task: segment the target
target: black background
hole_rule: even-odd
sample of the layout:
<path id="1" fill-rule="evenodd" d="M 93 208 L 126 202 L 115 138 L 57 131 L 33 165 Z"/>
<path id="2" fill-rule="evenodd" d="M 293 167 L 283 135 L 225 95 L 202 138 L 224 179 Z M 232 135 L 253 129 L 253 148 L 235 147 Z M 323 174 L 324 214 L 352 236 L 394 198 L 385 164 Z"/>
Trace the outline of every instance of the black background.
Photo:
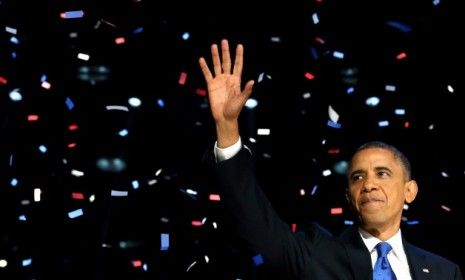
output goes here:
<path id="1" fill-rule="evenodd" d="M 232 50 L 238 42 L 245 45 L 244 80 L 257 79 L 264 72 L 265 79 L 255 86 L 253 96 L 259 103 L 255 109 L 245 108 L 241 116 L 242 138 L 255 153 L 258 179 L 284 220 L 298 225 L 314 218 L 336 234 L 345 227 L 344 220 L 351 219 L 344 200 L 345 177 L 335 173 L 323 178 L 322 171 L 349 157 L 351 150 L 365 141 L 378 139 L 394 143 L 412 160 L 414 178 L 419 182 L 420 194 L 405 215 L 407 221 L 420 221 L 417 225 L 402 224 L 403 232 L 411 242 L 455 261 L 463 268 L 465 263 L 457 245 L 464 222 L 464 208 L 461 195 L 464 182 L 463 144 L 464 110 L 462 71 L 463 57 L 459 26 L 458 1 L 442 1 L 435 5 L 430 1 L 334 1 L 290 3 L 154 3 L 150 1 L 50 1 L 0 1 L 0 76 L 9 81 L 0 85 L 0 259 L 8 260 L 8 265 L 0 270 L 3 279 L 49 279 L 56 276 L 66 279 L 192 279 L 197 276 L 206 279 L 255 279 L 269 277 L 264 266 L 255 267 L 250 252 L 231 236 L 221 203 L 209 201 L 208 195 L 217 191 L 201 161 L 202 155 L 215 141 L 214 130 L 206 97 L 195 93 L 206 86 L 196 62 L 201 55 L 209 58 L 210 45 L 228 37 Z M 78 74 L 80 66 L 106 66 L 110 71 L 106 80 L 93 83 L 80 79 Z M 127 167 L 120 172 L 104 172 L 95 165 L 101 157 L 123 159 Z M 128 112 L 106 110 L 107 105 L 127 105 L 130 96 L 140 97 L 143 105 Z M 340 114 L 341 130 L 327 126 L 329 104 Z M 83 9 L 84 18 L 62 20 L 60 12 Z M 160 233 L 170 234 L 170 248 L 166 251 L 160 251 Z M 12 44 L 4 26 L 16 28 L 19 44 Z M 15 103 L 7 97 L 14 88 L 20 90 L 24 100 Z M 381 101 L 377 108 L 366 107 L 365 99 L 377 95 Z M 391 21 L 410 26 L 411 32 L 404 32 L 389 25 Z M 44 73 L 52 86 L 50 91 L 40 87 L 40 78 Z M 68 212 L 82 208 L 85 215 L 75 219 L 68 219 Z M 127 190 L 128 197 L 110 197 L 111 190 Z M 32 201 L 34 188 L 42 188 L 42 201 Z M 257 136 L 257 128 L 271 128 L 271 136 Z M 334 216 L 329 213 L 331 207 L 344 207 L 343 215 Z M 91 54 L 89 62 L 76 59 L 79 52 Z M 192 228 L 191 221 L 206 218 L 205 225 Z M 82 192 L 86 200 L 72 200 L 72 192 Z M 27 121 L 28 114 L 39 114 L 39 121 L 32 123 Z M 182 71 L 188 75 L 184 86 L 177 83 Z M 148 270 L 131 265 L 132 260 L 141 260 Z M 343 75 L 348 68 L 356 72 L 350 81 Z M 71 176 L 72 169 L 84 171 L 84 177 Z M 405 108 L 405 116 L 394 115 L 395 108 Z M 332 57 L 334 50 L 346 55 L 342 60 Z M 116 133 L 125 127 L 130 134 L 123 138 Z M 310 82 L 303 77 L 307 71 L 317 77 Z M 48 146 L 47 154 L 40 153 L 37 147 L 42 144 Z M 125 36 L 126 44 L 116 45 L 114 39 Z M 384 85 L 396 85 L 396 92 L 387 92 Z M 389 120 L 389 127 L 378 127 L 379 120 Z M 67 97 L 75 103 L 71 111 L 65 104 Z M 185 194 L 188 187 L 199 192 L 194 196 Z M 23 268 L 21 262 L 32 258 L 32 265 Z M 407 53 L 407 59 L 395 60 L 400 52 Z M 313 13 L 319 14 L 319 24 L 312 23 Z M 69 131 L 69 124 L 78 124 L 78 131 Z M 9 185 L 13 177 L 20 181 L 16 187 Z M 138 190 L 131 187 L 133 179 L 140 183 Z M 120 248 L 121 241 L 129 242 L 129 248 Z M 184 32 L 190 32 L 189 40 L 181 39 Z M 316 184 L 318 189 L 315 195 L 308 195 Z M 345 92 L 352 85 L 355 91 L 350 95 Z M 327 153 L 332 149 L 340 149 L 337 155 Z M 19 215 L 26 215 L 27 221 L 18 221 Z M 280 37 L 280 43 L 272 42 L 271 37 Z M 157 105 L 158 99 L 164 100 L 164 108 Z M 311 93 L 309 100 L 301 97 L 307 92 Z M 307 195 L 299 196 L 300 189 L 305 189 Z M 454 88 L 453 94 L 446 89 L 449 84 Z M 446 212 L 440 205 L 446 205 L 452 211 Z M 88 200 L 92 194 L 97 198 L 93 203 Z M 143 26 L 142 33 L 133 32 Z"/>

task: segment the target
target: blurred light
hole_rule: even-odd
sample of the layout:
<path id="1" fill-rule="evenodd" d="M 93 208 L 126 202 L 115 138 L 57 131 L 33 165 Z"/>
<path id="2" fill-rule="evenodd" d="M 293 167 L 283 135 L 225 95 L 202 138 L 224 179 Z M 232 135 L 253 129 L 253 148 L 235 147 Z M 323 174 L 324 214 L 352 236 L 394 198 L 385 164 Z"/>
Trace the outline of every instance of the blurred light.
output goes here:
<path id="1" fill-rule="evenodd" d="M 47 147 L 45 145 L 41 145 L 40 144 L 39 149 L 42 153 L 46 153 L 47 151 Z"/>
<path id="2" fill-rule="evenodd" d="M 385 120 L 381 121 L 379 121 L 378 124 L 379 127 L 385 127 L 389 126 L 389 121 Z"/>
<path id="3" fill-rule="evenodd" d="M 125 38 L 123 37 L 117 37 L 119 38 L 115 38 L 115 42 L 117 45 L 122 44 L 126 43 L 125 42 Z"/>
<path id="4" fill-rule="evenodd" d="M 143 27 L 139 27 L 135 28 L 133 32 L 134 34 L 141 33 L 145 30 L 144 29 Z"/>
<path id="5" fill-rule="evenodd" d="M 96 161 L 96 166 L 102 171 L 109 172 L 113 172 L 115 173 L 123 171 L 126 167 L 126 163 L 123 159 L 119 158 L 101 158 Z"/>
<path id="6" fill-rule="evenodd" d="M 328 106 L 328 111 L 329 117 L 332 122 L 337 123 L 339 119 L 339 114 L 333 109 L 331 105 Z"/>
<path id="7" fill-rule="evenodd" d="M 82 60 L 87 61 L 90 59 L 90 55 L 82 53 L 78 53 L 77 58 Z"/>
<path id="8" fill-rule="evenodd" d="M 128 102 L 130 106 L 135 107 L 139 107 L 142 103 L 142 102 L 139 98 L 135 97 L 130 97 L 132 98 L 129 98 Z"/>
<path id="9" fill-rule="evenodd" d="M 450 84 L 449 86 L 448 84 L 447 89 L 450 93 L 454 93 L 454 89 Z"/>
<path id="10" fill-rule="evenodd" d="M 0 268 L 3 268 L 7 266 L 8 264 L 8 262 L 4 259 L 0 259 Z"/>
<path id="11" fill-rule="evenodd" d="M 14 187 L 16 187 L 18 184 L 18 180 L 16 178 L 12 178 L 10 182 L 10 185 Z"/>
<path id="12" fill-rule="evenodd" d="M 348 164 L 348 162 L 344 160 L 343 160 L 334 164 L 333 169 L 337 174 L 343 175 L 347 174 Z"/>
<path id="13" fill-rule="evenodd" d="M 395 114 L 398 115 L 405 115 L 405 109 L 395 109 Z"/>
<path id="14" fill-rule="evenodd" d="M 366 103 L 367 106 L 373 107 L 377 106 L 380 102 L 380 99 L 378 97 L 375 96 L 367 98 L 365 103 Z"/>
<path id="15" fill-rule="evenodd" d="M 72 171 L 71 169 L 71 174 L 76 177 L 80 177 L 84 176 L 84 172 L 74 169 Z"/>
<path id="16" fill-rule="evenodd" d="M 118 134 L 122 137 L 123 137 L 127 136 L 129 132 L 128 131 L 127 129 L 123 129 L 119 131 Z"/>
<path id="17" fill-rule="evenodd" d="M 246 107 L 248 108 L 251 109 L 255 108 L 258 104 L 257 100 L 253 98 L 250 98 L 246 101 L 245 106 Z"/>
<path id="18" fill-rule="evenodd" d="M 15 35 L 17 34 L 17 30 L 16 28 L 8 27 L 10 26 L 5 26 L 5 31 L 11 34 Z"/>
<path id="19" fill-rule="evenodd" d="M 263 257 L 259 254 L 258 254 L 254 256 L 253 259 L 255 266 L 259 266 L 263 264 L 264 262 Z"/>
<path id="20" fill-rule="evenodd" d="M 22 260 L 22 266 L 25 267 L 31 265 L 32 261 L 32 260 L 33 259 L 30 258 Z"/>
<path id="21" fill-rule="evenodd" d="M 385 90 L 391 92 L 395 92 L 396 90 L 396 86 L 392 85 L 386 85 L 385 88 Z"/>
<path id="22" fill-rule="evenodd" d="M 281 38 L 277 36 L 272 36 L 270 39 L 271 42 L 275 43 L 279 43 L 281 42 Z"/>
<path id="23" fill-rule="evenodd" d="M 47 90 L 51 88 L 51 84 L 49 82 L 45 81 L 44 80 L 41 84 L 41 85 L 44 89 L 48 89 Z"/>
<path id="24" fill-rule="evenodd" d="M 190 36 L 189 32 L 184 32 L 182 35 L 182 39 L 184 40 L 188 40 L 190 37 Z"/>
<path id="25" fill-rule="evenodd" d="M 270 129 L 266 128 L 261 128 L 257 129 L 257 135 L 270 135 Z"/>
<path id="26" fill-rule="evenodd" d="M 140 186 L 139 182 L 137 180 L 133 180 L 131 184 L 132 184 L 133 189 L 138 189 Z"/>
<path id="27" fill-rule="evenodd" d="M 41 198 L 41 189 L 39 188 L 35 188 L 34 191 L 34 201 L 36 202 L 40 202 Z"/>
<path id="28" fill-rule="evenodd" d="M 11 91 L 10 90 L 9 97 L 12 101 L 20 101 L 22 100 L 22 96 L 20 92 L 19 93 L 19 89 L 15 89 Z"/>
<path id="29" fill-rule="evenodd" d="M 332 175 L 331 170 L 327 169 L 323 171 L 322 174 L 322 175 L 326 177 L 331 175 L 331 173 Z"/>
<path id="30" fill-rule="evenodd" d="M 157 105 L 162 108 L 165 106 L 165 101 L 164 103 L 163 99 L 159 98 L 157 100 Z"/>
<path id="31" fill-rule="evenodd" d="M 334 51 L 333 53 L 333 57 L 340 59 L 343 59 L 344 57 L 344 53 L 338 51 Z"/>
<path id="32" fill-rule="evenodd" d="M 312 20 L 315 25 L 319 23 L 319 19 L 317 14 L 315 13 L 313 13 L 312 16 Z"/>
<path id="33" fill-rule="evenodd" d="M 107 80 L 109 75 L 110 71 L 106 66 L 101 65 L 99 66 L 82 66 L 78 68 L 78 78 L 83 81 L 90 82 L 92 85 L 96 82 Z"/>
<path id="34" fill-rule="evenodd" d="M 14 36 L 13 35 L 10 39 L 10 42 L 14 44 L 19 44 L 19 40 Z"/>

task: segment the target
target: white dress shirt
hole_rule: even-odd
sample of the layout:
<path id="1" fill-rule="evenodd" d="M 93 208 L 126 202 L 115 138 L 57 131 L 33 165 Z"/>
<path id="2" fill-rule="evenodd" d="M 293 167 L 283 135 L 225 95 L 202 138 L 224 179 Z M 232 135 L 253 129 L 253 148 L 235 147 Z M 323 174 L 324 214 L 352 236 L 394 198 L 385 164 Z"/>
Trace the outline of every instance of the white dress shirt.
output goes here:
<path id="1" fill-rule="evenodd" d="M 406 280 L 410 280 L 412 279 L 407 259 L 404 248 L 402 243 L 401 230 L 399 229 L 397 233 L 389 239 L 385 241 L 390 244 L 393 249 L 388 253 L 387 257 L 392 269 L 395 274 L 397 279 Z M 371 254 L 372 266 L 374 268 L 378 255 L 377 251 L 375 247 L 381 240 L 373 236 L 367 232 L 359 228 L 359 232 L 365 245 L 370 253 Z"/>

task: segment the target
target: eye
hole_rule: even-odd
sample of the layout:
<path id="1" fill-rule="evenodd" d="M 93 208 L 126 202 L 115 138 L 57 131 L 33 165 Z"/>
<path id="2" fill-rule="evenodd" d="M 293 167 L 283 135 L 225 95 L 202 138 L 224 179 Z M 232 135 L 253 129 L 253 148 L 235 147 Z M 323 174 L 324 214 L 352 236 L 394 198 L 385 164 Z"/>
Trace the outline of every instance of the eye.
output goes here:
<path id="1" fill-rule="evenodd" d="M 379 171 L 378 174 L 379 177 L 388 177 L 389 175 L 389 173 L 385 171 Z"/>
<path id="2" fill-rule="evenodd" d="M 354 182 L 359 181 L 363 179 L 363 176 L 360 174 L 354 174 L 353 176 L 352 174 L 351 181 Z"/>

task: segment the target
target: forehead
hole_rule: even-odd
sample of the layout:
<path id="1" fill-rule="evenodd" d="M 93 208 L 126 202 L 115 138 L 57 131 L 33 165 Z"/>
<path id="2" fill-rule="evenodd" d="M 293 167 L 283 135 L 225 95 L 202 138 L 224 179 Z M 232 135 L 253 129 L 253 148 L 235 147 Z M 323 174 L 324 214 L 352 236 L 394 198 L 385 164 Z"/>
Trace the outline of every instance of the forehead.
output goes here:
<path id="1" fill-rule="evenodd" d="M 387 149 L 381 148 L 368 148 L 357 152 L 353 157 L 351 161 L 351 170 L 362 168 L 367 168 L 371 166 L 375 167 L 376 166 L 382 166 L 389 167 L 400 166 L 400 161 L 393 152 Z"/>

